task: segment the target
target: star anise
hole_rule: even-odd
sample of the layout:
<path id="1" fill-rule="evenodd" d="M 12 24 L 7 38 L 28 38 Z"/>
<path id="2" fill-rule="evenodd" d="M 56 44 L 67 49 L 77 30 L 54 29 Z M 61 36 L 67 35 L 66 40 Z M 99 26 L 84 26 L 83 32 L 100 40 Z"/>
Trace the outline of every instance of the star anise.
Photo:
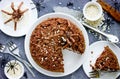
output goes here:
<path id="1" fill-rule="evenodd" d="M 11 6 L 11 7 L 13 11 L 12 13 L 5 11 L 6 10 L 1 10 L 2 12 L 6 14 L 11 16 L 12 17 L 3 23 L 6 24 L 11 21 L 14 21 L 14 30 L 18 29 L 17 28 L 17 23 L 26 11 L 28 11 L 28 9 L 23 10 L 22 12 L 21 7 L 23 4 L 23 2 L 20 3 L 17 9 L 14 8 L 14 3 L 12 1 Z"/>

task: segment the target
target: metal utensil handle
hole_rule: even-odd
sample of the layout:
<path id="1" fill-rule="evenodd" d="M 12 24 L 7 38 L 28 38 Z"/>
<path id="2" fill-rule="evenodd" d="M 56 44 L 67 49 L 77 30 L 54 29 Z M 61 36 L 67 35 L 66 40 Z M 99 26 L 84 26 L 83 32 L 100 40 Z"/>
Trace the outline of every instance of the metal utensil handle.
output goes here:
<path id="1" fill-rule="evenodd" d="M 28 65 L 26 64 L 24 64 L 29 71 L 32 75 L 34 78 L 35 76 L 35 75 Z"/>
<path id="2" fill-rule="evenodd" d="M 26 61 L 22 59 L 17 55 L 13 53 L 9 53 L 16 58 L 23 63 L 28 65 L 28 66 L 32 68 L 32 65 L 30 64 Z"/>
<path id="3" fill-rule="evenodd" d="M 120 70 L 115 70 L 117 71 L 100 71 L 98 72 L 104 73 L 108 73 L 112 72 L 112 73 L 116 72 L 120 72 Z"/>
<path id="4" fill-rule="evenodd" d="M 25 63 L 30 67 L 33 68 L 31 64 L 25 60 L 20 57 L 22 56 L 12 53 L 18 57 Z"/>
<path id="5" fill-rule="evenodd" d="M 35 75 L 30 68 L 28 64 L 24 63 L 23 60 L 14 54 L 12 53 L 8 53 L 10 54 L 23 63 L 33 76 L 34 78 L 35 76 Z"/>
<path id="6" fill-rule="evenodd" d="M 29 63 L 26 61 L 22 59 L 23 62 L 27 64 L 30 68 L 33 68 L 33 66 Z"/>

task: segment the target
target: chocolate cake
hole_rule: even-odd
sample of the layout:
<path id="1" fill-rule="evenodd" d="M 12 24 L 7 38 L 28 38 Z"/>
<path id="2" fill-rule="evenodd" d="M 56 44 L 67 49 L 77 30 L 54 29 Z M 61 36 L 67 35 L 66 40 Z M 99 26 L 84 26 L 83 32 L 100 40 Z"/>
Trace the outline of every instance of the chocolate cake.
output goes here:
<path id="1" fill-rule="evenodd" d="M 33 30 L 30 41 L 30 51 L 33 58 L 36 63 L 41 67 L 47 70 L 55 72 L 64 72 L 64 67 L 62 50 L 67 49 L 73 51 L 74 51 L 79 54 L 83 54 L 85 50 L 85 42 L 84 37 L 81 30 L 74 24 L 68 20 L 67 19 L 59 18 L 50 18 L 42 22 Z"/>
<path id="2" fill-rule="evenodd" d="M 116 71 L 120 69 L 119 63 L 117 57 L 116 56 L 111 49 L 107 46 L 104 48 L 104 50 L 101 55 L 97 58 L 94 69 L 96 70 L 105 71 Z"/>

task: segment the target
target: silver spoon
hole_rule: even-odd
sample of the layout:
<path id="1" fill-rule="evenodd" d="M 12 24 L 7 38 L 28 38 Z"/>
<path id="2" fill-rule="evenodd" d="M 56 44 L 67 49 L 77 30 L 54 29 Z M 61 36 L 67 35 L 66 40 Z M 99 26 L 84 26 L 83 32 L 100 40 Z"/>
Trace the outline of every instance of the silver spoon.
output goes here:
<path id="1" fill-rule="evenodd" d="M 99 30 L 94 28 L 83 22 L 81 22 L 84 26 L 95 31 L 100 34 L 106 37 L 107 37 L 108 41 L 109 41 L 113 43 L 119 43 L 119 38 L 117 36 L 105 33 Z"/>

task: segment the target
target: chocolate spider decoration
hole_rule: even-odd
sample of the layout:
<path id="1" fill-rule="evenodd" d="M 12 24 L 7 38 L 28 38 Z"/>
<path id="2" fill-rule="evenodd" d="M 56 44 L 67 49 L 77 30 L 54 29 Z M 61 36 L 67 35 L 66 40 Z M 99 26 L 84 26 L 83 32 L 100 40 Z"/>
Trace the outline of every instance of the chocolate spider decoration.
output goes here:
<path id="1" fill-rule="evenodd" d="M 19 64 L 15 61 L 17 60 L 15 60 L 14 64 L 10 62 L 5 66 L 8 67 L 7 74 L 10 70 L 14 70 L 13 71 L 15 75 L 15 70 L 19 70 L 18 69 L 16 66 Z"/>
<path id="2" fill-rule="evenodd" d="M 0 67 L 3 68 L 5 67 L 6 63 L 10 60 L 9 57 L 10 56 L 3 55 L 1 59 L 0 60 Z"/>
<path id="3" fill-rule="evenodd" d="M 26 11 L 28 11 L 28 9 L 23 10 L 22 12 L 21 7 L 23 4 L 23 2 L 20 3 L 17 9 L 14 8 L 14 3 L 12 1 L 11 6 L 11 7 L 13 11 L 12 13 L 8 12 L 4 10 L 1 10 L 2 12 L 12 17 L 3 23 L 6 24 L 11 21 L 14 21 L 14 30 L 18 29 L 17 28 L 17 23 Z"/>
<path id="4" fill-rule="evenodd" d="M 31 9 L 33 9 L 38 8 L 36 9 L 40 12 L 42 8 L 44 8 L 46 7 L 41 4 L 45 1 L 43 0 L 37 0 L 39 1 L 34 1 L 34 4 L 37 6 Z M 32 2 L 31 4 L 33 4 Z"/>

